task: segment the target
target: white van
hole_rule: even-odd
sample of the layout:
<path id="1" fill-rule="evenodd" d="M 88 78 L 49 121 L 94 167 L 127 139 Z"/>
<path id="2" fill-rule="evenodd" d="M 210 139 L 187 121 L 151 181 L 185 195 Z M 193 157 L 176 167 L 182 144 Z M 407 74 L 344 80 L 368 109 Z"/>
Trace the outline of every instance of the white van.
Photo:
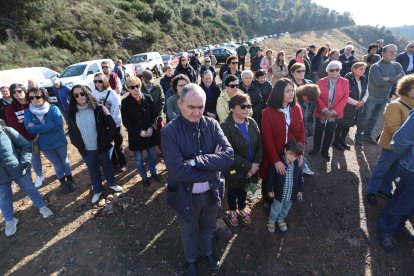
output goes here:
<path id="1" fill-rule="evenodd" d="M 102 72 L 101 63 L 104 61 L 108 61 L 113 71 L 114 66 L 114 62 L 110 59 L 101 59 L 97 60 L 86 61 L 70 65 L 63 70 L 60 76 L 60 80 L 62 81 L 62 84 L 70 88 L 77 84 L 87 85 L 93 90 L 94 86 L 93 85 L 93 80 L 95 73 Z"/>
<path id="2" fill-rule="evenodd" d="M 147 53 L 137 54 L 130 57 L 129 63 L 134 65 L 136 74 L 141 74 L 145 70 L 151 70 L 158 69 L 160 73 L 161 72 L 163 71 L 163 61 L 161 55 L 157 52 L 151 52 Z"/>
<path id="3" fill-rule="evenodd" d="M 28 80 L 32 79 L 36 81 L 40 87 L 47 89 L 49 93 L 49 100 L 53 103 L 57 102 L 56 98 L 52 92 L 51 87 L 52 89 L 53 84 L 51 79 L 54 77 L 58 77 L 59 73 L 55 71 L 45 67 L 30 67 L 26 68 L 21 68 L 17 69 L 5 70 L 0 71 L 0 83 L 9 86 L 14 83 L 24 84 L 27 88 Z"/>

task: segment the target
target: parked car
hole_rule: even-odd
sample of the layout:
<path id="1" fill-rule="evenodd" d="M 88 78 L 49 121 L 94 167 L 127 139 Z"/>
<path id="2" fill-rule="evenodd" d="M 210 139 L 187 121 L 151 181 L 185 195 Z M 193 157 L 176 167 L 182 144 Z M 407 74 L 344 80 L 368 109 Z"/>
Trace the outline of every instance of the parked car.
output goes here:
<path id="1" fill-rule="evenodd" d="M 190 55 L 186 52 L 179 52 L 175 54 L 175 61 L 177 65 L 179 64 L 179 60 L 181 56 L 183 56 L 187 57 L 188 61 L 190 59 Z"/>
<path id="2" fill-rule="evenodd" d="M 63 84 L 70 88 L 77 84 L 88 85 L 92 89 L 94 89 L 93 80 L 95 73 L 102 72 L 101 63 L 105 61 L 109 62 L 111 68 L 114 68 L 114 62 L 110 59 L 102 59 L 96 60 L 86 61 L 70 65 L 63 70 L 60 76 L 62 83 Z"/>
<path id="3" fill-rule="evenodd" d="M 137 75 L 141 74 L 145 70 L 158 71 L 161 73 L 163 70 L 164 64 L 163 60 L 161 56 L 158 52 L 150 52 L 146 53 L 143 53 L 134 55 L 130 57 L 129 63 L 133 64 L 135 67 L 135 71 Z"/>
<path id="4" fill-rule="evenodd" d="M 234 50 L 222 47 L 223 48 L 216 48 L 212 50 L 213 55 L 216 57 L 217 61 L 217 63 L 225 63 L 228 57 L 233 54 L 238 54 Z"/>
<path id="5" fill-rule="evenodd" d="M 20 83 L 27 86 L 28 80 L 32 79 L 37 81 L 38 85 L 48 90 L 49 94 L 49 100 L 53 103 L 57 102 L 57 100 L 51 89 L 53 85 L 52 78 L 59 76 L 59 73 L 55 71 L 45 67 L 29 67 L 27 68 L 21 68 L 17 69 L 5 70 L 0 71 L 0 83 L 9 86 L 14 83 Z"/>
<path id="6" fill-rule="evenodd" d="M 177 61 L 173 55 L 163 55 L 161 56 L 163 60 L 164 69 L 165 67 L 165 66 L 169 65 L 173 67 L 174 69 L 177 65 Z"/>

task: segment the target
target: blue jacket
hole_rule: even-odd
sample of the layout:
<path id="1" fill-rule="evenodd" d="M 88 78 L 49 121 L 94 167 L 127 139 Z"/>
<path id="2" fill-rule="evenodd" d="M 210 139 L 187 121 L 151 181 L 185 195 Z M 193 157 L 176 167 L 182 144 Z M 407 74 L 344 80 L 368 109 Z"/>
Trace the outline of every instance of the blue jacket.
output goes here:
<path id="1" fill-rule="evenodd" d="M 66 86 L 61 83 L 59 88 L 54 88 L 56 87 L 52 86 L 52 91 L 55 95 L 57 99 L 57 105 L 61 111 L 65 112 L 69 112 L 70 98 L 70 96 L 71 90 Z"/>
<path id="2" fill-rule="evenodd" d="M 208 181 L 212 192 L 216 200 L 218 206 L 221 207 L 224 194 L 224 187 L 223 180 L 220 179 L 220 171 L 227 170 L 232 166 L 234 158 L 234 153 L 232 148 L 216 120 L 203 116 L 198 123 L 191 123 L 180 115 L 162 129 L 161 134 L 161 144 L 164 158 L 169 174 L 168 173 L 167 198 L 168 202 L 186 221 L 190 220 L 192 211 L 192 195 L 193 183 Z M 184 161 L 193 158 L 197 161 L 195 167 L 185 164 Z M 223 147 L 219 153 L 214 154 L 217 145 Z"/>
<path id="3" fill-rule="evenodd" d="M 27 170 L 30 170 L 31 160 L 31 143 L 26 140 L 22 135 L 12 128 L 8 127 L 0 127 L 0 185 L 8 183 L 21 177 L 26 174 Z M 4 128 L 8 132 L 6 133 L 4 132 Z"/>
<path id="4" fill-rule="evenodd" d="M 62 115 L 58 107 L 51 105 L 48 113 L 44 117 L 44 124 L 28 109 L 25 110 L 24 121 L 24 125 L 28 132 L 35 135 L 39 134 L 39 146 L 42 151 L 48 151 L 56 149 L 61 147 L 67 144 L 67 142 L 63 127 L 63 122 Z M 28 124 L 33 122 L 34 126 L 30 127 L 29 128 Z"/>
<path id="5" fill-rule="evenodd" d="M 391 142 L 391 146 L 392 150 L 400 156 L 400 165 L 406 169 L 414 173 L 414 111 L 411 111 L 410 115 L 405 122 L 400 128 L 394 135 Z"/>

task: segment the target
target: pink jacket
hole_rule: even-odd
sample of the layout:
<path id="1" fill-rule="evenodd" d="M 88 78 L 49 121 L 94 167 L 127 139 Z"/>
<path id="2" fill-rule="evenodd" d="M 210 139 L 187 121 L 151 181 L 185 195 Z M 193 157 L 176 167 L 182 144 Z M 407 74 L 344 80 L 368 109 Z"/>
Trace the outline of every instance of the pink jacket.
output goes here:
<path id="1" fill-rule="evenodd" d="M 275 58 L 273 57 L 269 59 L 267 56 L 264 56 L 261 61 L 260 66 L 263 70 L 264 69 L 272 68 L 272 66 L 275 62 Z"/>
<path id="2" fill-rule="evenodd" d="M 330 110 L 334 110 L 337 114 L 335 118 L 343 118 L 343 111 L 348 101 L 349 93 L 349 83 L 347 79 L 340 77 L 336 83 L 335 97 L 332 105 Z M 319 80 L 318 83 L 321 92 L 320 96 L 317 100 L 317 105 L 314 111 L 314 116 L 318 118 L 326 118 L 326 115 L 321 111 L 325 108 L 328 108 L 328 102 L 329 92 L 328 85 L 329 81 L 328 76 Z"/>

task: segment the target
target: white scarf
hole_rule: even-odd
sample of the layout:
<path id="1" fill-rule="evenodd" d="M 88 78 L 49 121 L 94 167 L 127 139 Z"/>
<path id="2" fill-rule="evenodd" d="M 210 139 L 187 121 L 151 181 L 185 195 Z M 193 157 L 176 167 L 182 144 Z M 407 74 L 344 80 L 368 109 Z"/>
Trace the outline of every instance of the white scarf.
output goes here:
<path id="1" fill-rule="evenodd" d="M 31 103 L 29 104 L 29 108 L 30 112 L 32 112 L 41 122 L 43 119 L 44 115 L 48 113 L 50 108 L 50 104 L 48 102 L 44 102 L 44 103 L 41 107 L 37 107 L 35 106 Z"/>

